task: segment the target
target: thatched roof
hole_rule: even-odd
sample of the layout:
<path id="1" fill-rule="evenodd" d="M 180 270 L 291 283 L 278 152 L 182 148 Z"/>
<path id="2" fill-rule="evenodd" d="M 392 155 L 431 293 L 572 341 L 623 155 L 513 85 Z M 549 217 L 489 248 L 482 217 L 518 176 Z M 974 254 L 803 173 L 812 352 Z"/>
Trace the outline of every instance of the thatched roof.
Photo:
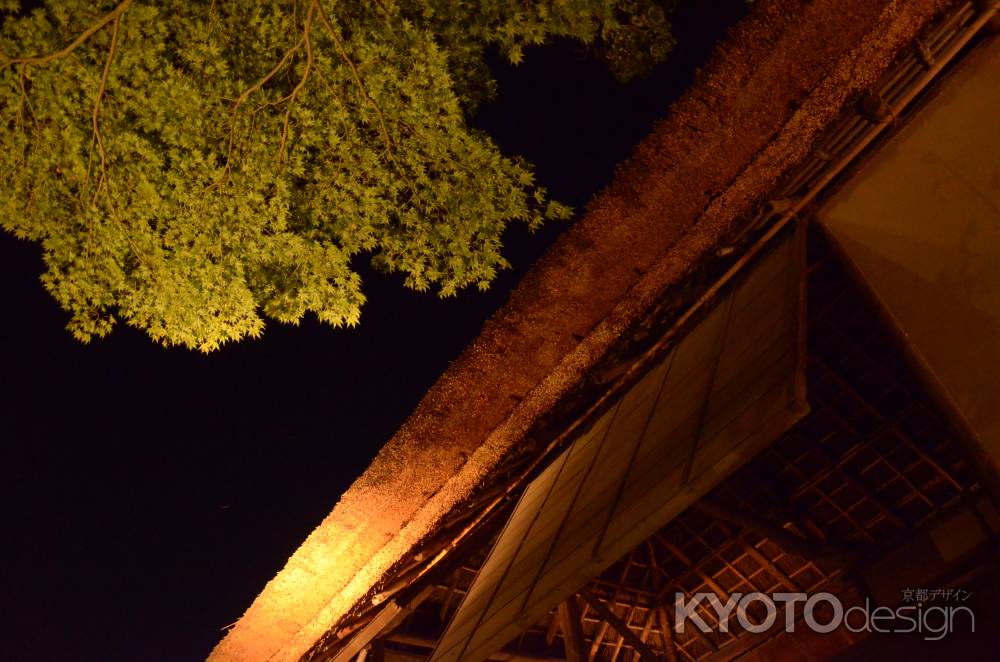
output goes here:
<path id="1" fill-rule="evenodd" d="M 778 178 L 806 155 L 813 142 L 842 107 L 875 81 L 895 56 L 949 0 L 758 0 L 752 13 L 719 48 L 690 91 L 671 108 L 579 220 L 535 266 L 477 338 L 430 389 L 413 414 L 289 560 L 211 655 L 212 662 L 296 660 L 372 589 L 385 572 L 407 554 L 520 443 L 529 429 L 584 379 L 611 346 L 724 240 L 735 219 L 755 206 Z"/>

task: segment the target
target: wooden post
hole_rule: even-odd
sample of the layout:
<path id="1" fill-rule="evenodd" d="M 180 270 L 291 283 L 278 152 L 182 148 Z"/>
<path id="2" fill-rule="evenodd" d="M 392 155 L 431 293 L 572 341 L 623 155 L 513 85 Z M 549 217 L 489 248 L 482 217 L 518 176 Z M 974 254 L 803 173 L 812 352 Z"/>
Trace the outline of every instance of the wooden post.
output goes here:
<path id="1" fill-rule="evenodd" d="M 571 596 L 558 606 L 556 619 L 563 635 L 566 658 L 567 662 L 587 662 L 584 639 L 582 629 L 582 618 L 576 596 Z"/>

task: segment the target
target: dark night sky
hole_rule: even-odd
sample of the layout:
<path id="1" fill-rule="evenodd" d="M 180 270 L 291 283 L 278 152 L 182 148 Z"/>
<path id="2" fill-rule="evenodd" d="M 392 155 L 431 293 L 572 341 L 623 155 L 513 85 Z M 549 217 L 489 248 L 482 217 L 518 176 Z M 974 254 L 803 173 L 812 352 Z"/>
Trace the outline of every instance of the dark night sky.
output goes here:
<path id="1" fill-rule="evenodd" d="M 487 294 L 470 292 L 446 301 L 404 290 L 396 280 L 363 270 L 368 301 L 359 329 L 337 331 L 307 319 L 299 328 L 271 324 L 262 340 L 240 343 L 208 356 L 155 346 L 138 332 L 122 327 L 106 339 L 84 347 L 63 330 L 66 316 L 39 286 L 40 258 L 37 248 L 0 233 L 0 277 L 6 297 L 0 335 L 0 613 L 0 660 L 15 662 L 67 660 L 174 662 L 204 659 L 227 625 L 236 619 L 414 407 L 426 389 L 476 334 L 527 268 L 566 226 L 549 227 L 532 236 L 518 226 L 509 233 L 507 254 L 514 265 Z M 685 87 L 725 28 L 745 13 L 744 0 L 687 0 L 674 21 L 680 44 L 669 62 L 644 81 L 621 87 L 576 45 L 560 44 L 529 52 L 525 64 L 515 69 L 496 61 L 500 97 L 481 111 L 477 123 L 492 134 L 506 152 L 526 155 L 554 196 L 579 208 L 610 180 L 614 169 Z"/>

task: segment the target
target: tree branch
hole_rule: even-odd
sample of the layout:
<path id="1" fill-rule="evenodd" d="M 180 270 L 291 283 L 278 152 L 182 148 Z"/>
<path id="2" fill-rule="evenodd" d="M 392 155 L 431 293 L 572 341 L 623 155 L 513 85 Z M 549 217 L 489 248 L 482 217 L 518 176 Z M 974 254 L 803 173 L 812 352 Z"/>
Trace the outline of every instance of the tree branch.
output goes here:
<path id="1" fill-rule="evenodd" d="M 363 97 L 376 111 L 379 126 L 386 146 L 387 154 L 401 175 L 405 177 L 404 172 L 396 160 L 391 139 L 385 121 L 385 116 L 380 106 L 369 93 L 356 65 L 349 56 L 340 37 L 329 18 L 326 12 L 318 0 L 313 0 L 321 19 L 336 47 L 341 58 L 350 69 L 354 79 Z"/>
<path id="2" fill-rule="evenodd" d="M 109 211 L 111 216 L 120 229 L 139 262 L 144 264 L 142 256 L 131 235 L 119 216 L 113 199 L 107 165 L 107 155 L 99 124 L 99 116 L 101 104 L 106 91 L 112 63 L 116 54 L 123 11 L 114 16 L 113 28 L 108 53 L 92 109 L 91 118 L 93 139 L 97 146 L 101 167 L 101 177 L 94 195 L 99 195 L 102 186 L 107 197 Z M 89 252 L 89 241 L 92 236 L 93 224 L 88 230 L 88 254 Z"/>
<path id="3" fill-rule="evenodd" d="M 309 6 L 305 20 L 303 39 L 307 57 L 306 67 L 301 78 L 288 96 L 288 103 L 284 116 L 279 151 L 279 162 L 283 162 L 285 158 L 290 116 L 297 97 L 303 88 L 309 76 L 313 66 L 314 56 L 311 39 L 312 24 L 315 12 L 318 5 L 317 0 L 312 0 Z"/>
<path id="4" fill-rule="evenodd" d="M 18 126 L 23 129 L 23 112 L 25 107 L 28 102 L 27 92 L 25 83 L 26 77 L 26 65 L 22 64 L 19 68 L 19 73 L 18 77 L 19 81 L 20 98 L 17 110 Z"/>
<path id="5" fill-rule="evenodd" d="M 64 48 L 49 54 L 43 55 L 15 57 L 11 58 L 4 55 L 2 66 L 6 67 L 15 64 L 45 64 L 69 54 L 110 22 L 118 20 L 131 4 L 133 0 L 124 0 L 96 23 L 86 29 Z"/>
<path id="6" fill-rule="evenodd" d="M 94 100 L 91 116 L 92 132 L 97 145 L 102 171 L 102 180 L 107 181 L 107 156 L 102 135 L 99 126 L 99 117 L 101 102 L 105 94 L 109 77 L 111 66 L 116 53 L 122 13 L 115 15 L 108 55 L 105 62 L 97 93 Z"/>
<path id="7" fill-rule="evenodd" d="M 279 62 L 266 74 L 249 87 L 245 89 L 235 101 L 231 114 L 231 125 L 228 139 L 225 172 L 228 176 L 231 169 L 231 159 L 235 137 L 236 121 L 240 107 L 253 93 L 259 90 L 279 72 L 286 64 L 294 53 L 303 46 L 305 39 L 304 35 L 299 41 L 286 51 Z"/>

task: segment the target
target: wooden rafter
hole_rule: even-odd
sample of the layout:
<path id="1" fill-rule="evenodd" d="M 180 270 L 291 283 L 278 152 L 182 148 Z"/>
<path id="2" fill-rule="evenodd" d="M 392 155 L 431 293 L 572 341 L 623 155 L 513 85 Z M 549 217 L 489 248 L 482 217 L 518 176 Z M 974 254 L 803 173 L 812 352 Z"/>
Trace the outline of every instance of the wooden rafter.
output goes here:
<path id="1" fill-rule="evenodd" d="M 653 662 L 661 659 L 607 606 L 602 601 L 584 588 L 579 594 L 597 613 L 600 617 L 620 634 L 633 648 L 639 652 L 641 659 L 645 662 Z"/>
<path id="2" fill-rule="evenodd" d="M 630 629 L 632 621 L 636 613 L 636 609 L 639 598 L 638 595 L 634 595 L 632 603 L 627 606 L 627 615 L 624 621 L 625 626 Z M 613 648 L 610 662 L 617 662 L 618 657 L 620 654 L 625 640 L 623 636 L 619 634 Z M 645 643 L 645 641 L 640 635 L 640 639 Z"/>
<path id="3" fill-rule="evenodd" d="M 605 621 L 599 625 L 597 632 L 594 637 L 589 653 L 588 660 L 592 661 L 595 659 L 609 627 L 609 623 Z M 636 551 L 634 550 L 629 553 L 611 601 L 612 605 L 617 603 L 622 588 L 626 583 L 629 568 L 635 557 Z"/>

